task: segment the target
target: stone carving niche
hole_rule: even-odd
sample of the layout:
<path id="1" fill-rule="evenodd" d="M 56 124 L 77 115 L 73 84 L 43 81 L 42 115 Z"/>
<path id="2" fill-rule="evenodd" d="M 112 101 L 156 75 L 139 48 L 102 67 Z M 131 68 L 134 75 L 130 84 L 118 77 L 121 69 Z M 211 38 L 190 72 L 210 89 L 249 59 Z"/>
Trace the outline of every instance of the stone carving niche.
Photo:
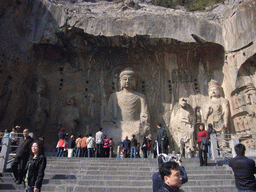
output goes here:
<path id="1" fill-rule="evenodd" d="M 231 93 L 232 111 L 232 115 L 231 119 L 233 120 L 234 128 L 234 133 L 238 133 L 237 137 L 241 140 L 239 141 L 247 146 L 245 147 L 255 147 L 256 130 L 255 126 L 256 122 L 256 100 L 255 75 L 255 70 L 256 72 L 255 63 L 256 60 L 254 55 L 245 62 L 241 67 L 238 72 L 236 83 L 236 87 Z"/>

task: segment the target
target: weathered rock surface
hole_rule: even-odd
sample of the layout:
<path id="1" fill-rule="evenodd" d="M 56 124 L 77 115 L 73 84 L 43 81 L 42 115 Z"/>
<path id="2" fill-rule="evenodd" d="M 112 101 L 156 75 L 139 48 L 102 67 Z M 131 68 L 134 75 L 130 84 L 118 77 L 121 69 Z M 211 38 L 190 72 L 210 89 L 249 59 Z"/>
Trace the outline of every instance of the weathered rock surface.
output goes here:
<path id="1" fill-rule="evenodd" d="M 28 98 L 36 92 L 35 80 L 40 77 L 45 79 L 48 85 L 45 95 L 50 101 L 50 110 L 44 132 L 48 141 L 55 142 L 58 130 L 58 112 L 65 104 L 65 99 L 68 94 L 73 94 L 77 101 L 75 107 L 79 109 L 80 117 L 77 129 L 80 133 L 96 132 L 104 115 L 110 94 L 119 90 L 119 80 L 116 75 L 126 67 L 131 67 L 139 73 L 139 77 L 137 84 L 138 91 L 145 94 L 148 101 L 151 120 L 151 129 L 153 137 L 156 131 L 155 125 L 160 121 L 171 130 L 171 121 L 179 105 L 178 101 L 180 97 L 188 97 L 188 103 L 195 111 L 202 108 L 203 104 L 208 100 L 207 83 L 212 79 L 216 79 L 223 88 L 223 96 L 230 101 L 231 112 L 229 132 L 236 132 L 232 123 L 238 119 L 249 119 L 243 126 L 250 126 L 256 117 L 252 114 L 253 102 L 241 102 L 241 106 L 234 107 L 234 96 L 245 99 L 248 94 L 248 84 L 252 83 L 255 87 L 255 71 L 256 7 L 256 2 L 252 0 L 228 0 L 205 12 L 197 12 L 189 13 L 180 9 L 170 9 L 139 2 L 112 3 L 103 1 L 94 3 L 90 2 L 76 2 L 56 0 L 22 0 L 18 1 L 11 0 L 0 2 L 0 71 L 1 75 L 0 94 L 0 103 L 1 107 L 0 118 L 1 127 L 10 128 L 17 124 L 33 129 L 31 120 L 27 115 Z"/>

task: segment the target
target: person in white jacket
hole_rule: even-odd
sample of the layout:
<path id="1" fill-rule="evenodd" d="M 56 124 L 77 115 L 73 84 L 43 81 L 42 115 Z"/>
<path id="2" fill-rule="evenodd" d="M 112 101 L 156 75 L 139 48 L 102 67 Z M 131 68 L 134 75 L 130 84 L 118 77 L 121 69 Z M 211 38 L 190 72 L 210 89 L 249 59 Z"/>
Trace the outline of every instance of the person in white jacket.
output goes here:
<path id="1" fill-rule="evenodd" d="M 93 157 L 94 153 L 95 145 L 95 139 L 93 138 L 91 133 L 89 133 L 89 136 L 86 141 L 88 153 L 88 158 Z"/>

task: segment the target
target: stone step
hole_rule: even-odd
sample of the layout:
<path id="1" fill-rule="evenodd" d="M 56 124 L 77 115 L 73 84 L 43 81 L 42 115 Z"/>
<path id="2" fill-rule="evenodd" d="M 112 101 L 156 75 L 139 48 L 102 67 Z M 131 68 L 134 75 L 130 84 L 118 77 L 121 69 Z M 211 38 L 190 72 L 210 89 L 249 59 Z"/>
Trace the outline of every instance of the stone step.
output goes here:
<path id="1" fill-rule="evenodd" d="M 147 192 L 152 191 L 152 187 L 151 186 L 147 187 L 143 186 L 87 186 L 75 185 L 73 186 L 69 184 L 64 184 L 66 185 L 57 185 L 59 186 L 53 185 L 43 185 L 41 191 L 46 192 L 44 191 L 67 192 L 73 192 L 71 191 L 78 192 L 131 192 L 129 191 L 136 192 Z M 234 186 L 202 186 L 190 187 L 182 186 L 182 189 L 187 192 L 232 192 L 237 190 Z M 22 190 L 23 188 L 23 192 L 24 192 L 24 188 L 20 186 L 16 189 L 18 190 Z"/>
<path id="2" fill-rule="evenodd" d="M 98 192 L 128 192 L 132 191 L 137 192 L 152 191 L 152 182 L 151 177 L 154 172 L 158 171 L 158 167 L 156 159 L 144 159 L 140 158 L 136 159 L 98 158 L 65 158 L 47 157 L 47 166 L 43 183 L 42 190 L 46 192 L 51 191 L 56 191 L 69 192 L 73 191 Z M 235 187 L 233 174 L 231 170 L 228 166 L 213 166 L 217 164 L 211 160 L 210 165 L 212 166 L 201 167 L 200 168 L 198 159 L 184 159 L 183 164 L 190 180 L 185 184 L 183 186 L 186 192 L 194 192 L 207 191 L 212 192 L 219 191 L 217 192 L 228 191 L 234 191 Z M 9 191 L 24 191 L 23 185 L 17 185 L 13 182 L 13 178 L 11 172 L 4 172 L 0 178 L 0 184 L 8 184 L 14 188 L 12 190 L 10 187 Z M 9 190 L 3 187 L 3 191 L 8 191 Z"/>
<path id="3" fill-rule="evenodd" d="M 185 186 L 180 187 L 186 192 L 236 192 L 237 190 L 235 186 L 198 186 L 194 187 L 190 186 L 189 187 Z"/>

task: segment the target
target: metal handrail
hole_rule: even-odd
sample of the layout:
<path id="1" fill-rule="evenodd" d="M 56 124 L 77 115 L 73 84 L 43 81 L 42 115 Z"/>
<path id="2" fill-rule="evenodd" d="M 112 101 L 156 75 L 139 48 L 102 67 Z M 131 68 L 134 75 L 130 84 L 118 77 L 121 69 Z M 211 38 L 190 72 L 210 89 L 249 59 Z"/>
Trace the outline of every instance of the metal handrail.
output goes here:
<path id="1" fill-rule="evenodd" d="M 241 140 L 251 139 L 255 140 L 256 139 L 251 136 L 256 135 L 256 133 L 248 134 L 239 133 L 237 134 L 214 134 L 216 135 L 214 138 L 214 139 L 217 144 L 215 145 L 217 146 L 211 149 L 214 150 L 218 151 L 221 155 L 218 155 L 217 158 L 229 158 L 235 155 L 234 149 L 234 145 L 238 143 L 240 143 Z M 247 147 L 247 156 L 255 156 L 256 152 L 256 149 L 249 147 Z M 227 145 L 228 143 L 227 147 L 222 148 L 218 147 L 218 142 L 225 142 Z M 220 138 L 221 135 L 227 136 L 223 138 Z M 246 138 L 238 137 L 240 136 L 246 136 Z M 217 154 L 216 152 L 215 154 Z M 215 156 L 214 158 L 216 158 Z"/>

